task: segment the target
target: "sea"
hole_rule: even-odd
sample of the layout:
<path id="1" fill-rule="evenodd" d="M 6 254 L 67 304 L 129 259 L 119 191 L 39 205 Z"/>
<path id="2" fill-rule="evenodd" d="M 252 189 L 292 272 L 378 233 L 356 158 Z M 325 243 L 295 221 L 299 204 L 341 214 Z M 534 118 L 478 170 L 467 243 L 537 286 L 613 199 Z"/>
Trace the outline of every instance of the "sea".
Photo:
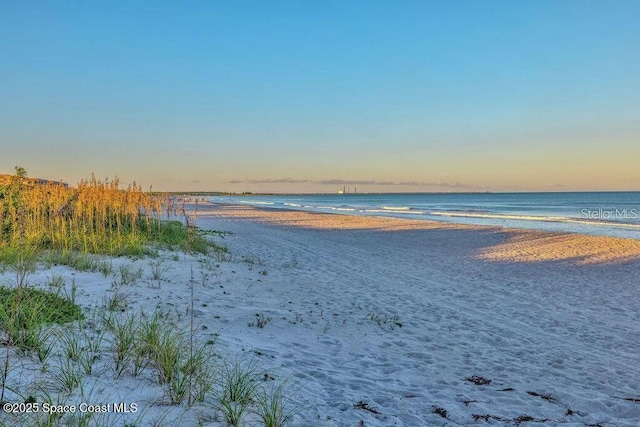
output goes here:
<path id="1" fill-rule="evenodd" d="M 467 224 L 499 226 L 512 228 L 556 231 L 640 239 L 640 192 L 541 192 L 537 193 L 398 193 L 376 194 L 366 193 L 283 195 L 243 195 L 210 197 L 211 203 L 225 203 L 242 204 L 272 208 L 355 215 L 393 217 Z"/>

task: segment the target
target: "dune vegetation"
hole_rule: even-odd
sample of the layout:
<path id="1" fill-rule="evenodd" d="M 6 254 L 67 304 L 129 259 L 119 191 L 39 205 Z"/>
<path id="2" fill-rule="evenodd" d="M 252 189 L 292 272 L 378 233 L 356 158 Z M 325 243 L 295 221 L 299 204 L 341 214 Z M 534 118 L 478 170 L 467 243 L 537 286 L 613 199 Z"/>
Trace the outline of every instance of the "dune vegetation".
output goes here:
<path id="1" fill-rule="evenodd" d="M 194 272 L 191 266 L 189 284 L 191 305 L 188 318 L 163 306 L 154 308 L 152 312 L 142 309 L 132 310 L 129 292 L 143 276 L 147 277 L 148 289 L 159 289 L 165 272 L 171 267 L 163 267 L 163 262 L 178 264 L 179 256 L 199 262 L 225 259 L 227 247 L 218 245 L 194 224 L 194 219 L 171 197 L 143 190 L 136 183 L 122 189 L 118 179 L 101 181 L 93 177 L 71 188 L 59 183 L 31 184 L 24 169 L 16 167 L 16 173 L 8 184 L 0 186 L 0 304 L 0 344 L 4 347 L 0 361 L 0 403 L 12 417 L 0 419 L 0 425 L 142 425 L 149 412 L 160 411 L 162 418 L 172 413 L 170 408 L 203 405 L 230 425 L 242 424 L 246 408 L 267 425 L 284 426 L 294 414 L 283 409 L 282 387 L 269 393 L 259 385 L 260 372 L 236 361 L 233 370 L 214 349 L 214 339 L 202 339 L 194 323 Z M 98 401 L 96 382 L 122 380 L 163 391 L 165 397 L 146 406 L 131 420 L 93 413 L 67 414 L 44 411 L 22 414 L 24 407 L 43 409 L 44 405 L 67 404 L 74 401 L 93 402 Z M 78 271 L 102 273 L 108 289 L 102 300 L 80 305 L 76 294 L 96 293 L 97 289 L 79 289 L 76 279 Z M 223 391 L 244 385 L 250 390 L 242 399 Z M 44 270 L 46 283 L 33 284 L 34 273 Z M 140 259 L 147 255 L 155 257 L 151 263 Z M 209 272 L 201 271 L 205 286 Z M 63 275 L 71 269 L 71 280 Z M 56 265 L 68 266 L 51 270 Z M 131 259 L 138 263 L 134 269 Z"/>
<path id="2" fill-rule="evenodd" d="M 11 185 L 0 186 L 0 261 L 10 261 L 16 257 L 19 251 L 40 253 L 49 250 L 62 253 L 72 251 L 88 254 L 123 255 L 142 255 L 149 252 L 149 245 L 154 243 L 196 252 L 207 252 L 207 241 L 192 228 L 177 221 L 161 221 L 162 214 L 177 214 L 178 208 L 169 197 L 143 191 L 141 187 L 133 183 L 125 189 L 121 188 L 118 179 L 101 181 L 94 177 L 82 181 L 75 187 L 68 187 L 55 183 L 44 185 L 28 185 L 24 183 L 25 173 L 14 175 Z"/>

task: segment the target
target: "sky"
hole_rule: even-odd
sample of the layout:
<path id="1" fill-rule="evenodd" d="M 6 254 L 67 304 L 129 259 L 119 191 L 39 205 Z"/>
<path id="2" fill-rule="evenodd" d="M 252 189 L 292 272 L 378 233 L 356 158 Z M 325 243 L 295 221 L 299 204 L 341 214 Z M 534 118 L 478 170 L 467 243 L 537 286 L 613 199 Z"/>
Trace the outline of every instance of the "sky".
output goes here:
<path id="1" fill-rule="evenodd" d="M 17 164 L 33 176 L 75 183 L 92 175 L 165 191 L 336 192 L 347 184 L 363 192 L 445 191 L 592 191 L 640 190 L 640 2 L 579 0 L 463 1 L 177 1 L 40 2 L 3 0 L 0 16 L 0 173 L 12 173 Z"/>

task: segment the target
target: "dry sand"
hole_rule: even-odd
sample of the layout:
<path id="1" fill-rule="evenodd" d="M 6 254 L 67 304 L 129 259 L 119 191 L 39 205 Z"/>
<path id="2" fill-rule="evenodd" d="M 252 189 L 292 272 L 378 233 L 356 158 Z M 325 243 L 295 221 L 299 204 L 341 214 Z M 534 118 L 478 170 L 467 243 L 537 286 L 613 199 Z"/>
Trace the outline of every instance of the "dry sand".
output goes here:
<path id="1" fill-rule="evenodd" d="M 234 230 L 232 249 L 262 263 L 261 270 L 268 271 L 265 287 L 245 303 L 274 307 L 270 315 L 290 322 L 269 334 L 266 342 L 258 339 L 252 343 L 281 361 L 281 367 L 298 379 L 310 405 L 301 425 L 309 425 L 317 417 L 317 425 L 354 425 L 361 421 L 366 425 L 468 425 L 485 423 L 515 425 L 521 420 L 537 420 L 532 425 L 591 425 L 640 426 L 640 407 L 634 399 L 640 398 L 640 241 L 626 239 L 448 224 L 433 222 L 274 210 L 241 206 L 199 206 L 199 223 L 207 228 Z M 476 375 L 492 380 L 489 385 L 475 385 L 466 380 Z M 379 414 L 353 408 L 360 400 L 375 408 Z M 440 408 L 447 411 L 446 421 L 438 413 Z M 304 321 L 294 322 L 294 313 Z M 395 315 L 402 327 L 394 324 Z"/>

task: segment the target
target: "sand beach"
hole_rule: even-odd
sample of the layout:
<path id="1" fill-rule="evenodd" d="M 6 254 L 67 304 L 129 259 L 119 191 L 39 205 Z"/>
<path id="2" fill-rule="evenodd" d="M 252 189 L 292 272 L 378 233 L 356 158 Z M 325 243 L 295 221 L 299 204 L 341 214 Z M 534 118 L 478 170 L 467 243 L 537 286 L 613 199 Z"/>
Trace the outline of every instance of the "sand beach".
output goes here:
<path id="1" fill-rule="evenodd" d="M 286 381 L 286 404 L 297 412 L 292 425 L 313 426 L 546 425 L 638 426 L 640 421 L 640 290 L 639 286 L 640 241 L 628 239 L 515 230 L 422 221 L 262 209 L 253 207 L 200 203 L 189 208 L 199 228 L 229 232 L 214 238 L 229 247 L 229 259 L 162 252 L 157 259 L 113 258 L 113 266 L 131 265 L 142 270 L 139 280 L 125 287 L 127 310 L 149 312 L 156 308 L 169 308 L 178 318 L 188 319 L 192 311 L 199 341 L 213 340 L 221 357 L 253 364 L 264 383 Z M 92 421 L 114 425 L 135 421 L 143 425 L 227 425 L 218 411 L 206 402 L 192 406 L 167 404 L 166 392 L 148 377 L 125 375 L 115 379 L 105 356 L 104 366 L 83 379 L 83 394 L 76 392 L 60 398 L 68 402 L 136 402 L 137 414 L 96 414 Z M 29 280 L 43 286 L 54 272 L 76 285 L 78 302 L 89 309 L 113 293 L 112 278 L 59 266 L 48 269 L 40 268 Z M 48 375 L 36 370 L 36 364 L 15 356 L 9 381 L 43 381 Z M 152 279 L 152 264 L 162 261 L 162 279 Z M 260 425 L 256 416 L 248 411 L 243 420 L 246 425 Z M 17 418 L 4 414 L 4 422 L 20 425 Z M 11 280 L 10 272 L 3 273 L 2 280 Z"/>

